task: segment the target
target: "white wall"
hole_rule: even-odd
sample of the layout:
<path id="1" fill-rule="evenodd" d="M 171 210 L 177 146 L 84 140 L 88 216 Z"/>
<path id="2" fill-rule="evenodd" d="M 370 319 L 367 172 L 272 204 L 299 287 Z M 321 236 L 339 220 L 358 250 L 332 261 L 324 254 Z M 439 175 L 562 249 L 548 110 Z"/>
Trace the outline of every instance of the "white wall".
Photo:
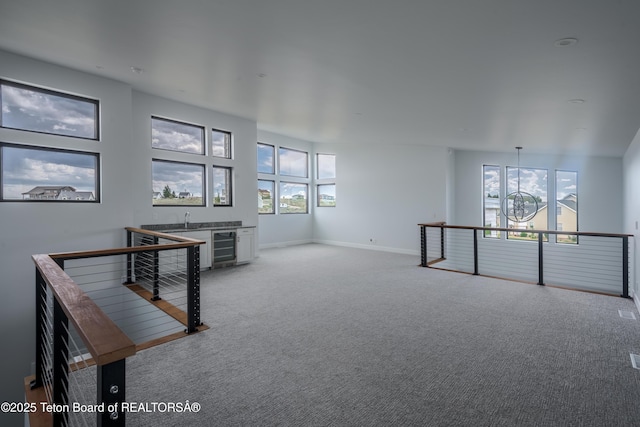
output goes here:
<path id="1" fill-rule="evenodd" d="M 46 146 L 55 143 L 64 148 L 100 152 L 102 177 L 101 186 L 101 204 L 28 203 L 10 202 L 0 203 L 0 282 L 0 339 L 4 344 L 0 365 L 0 401 L 20 401 L 24 399 L 23 378 L 31 373 L 31 363 L 34 359 L 35 346 L 34 341 L 34 310 L 35 268 L 30 258 L 32 254 L 121 246 L 125 240 L 122 227 L 133 222 L 133 211 L 131 207 L 135 195 L 129 190 L 133 170 L 137 166 L 127 153 L 131 142 L 131 89 L 124 84 L 0 51 L 0 77 L 69 92 L 99 99 L 101 107 L 101 140 L 97 142 L 0 128 L 0 140 L 5 142 L 42 145 Z M 19 416 L 0 425 L 16 425 L 22 422 Z"/>
<path id="2" fill-rule="evenodd" d="M 623 177 L 624 181 L 623 186 L 624 204 L 623 227 L 623 232 L 634 235 L 633 243 L 634 247 L 634 258 L 632 262 L 633 271 L 637 271 L 637 269 L 640 265 L 640 251 L 638 247 L 640 235 L 639 229 L 640 217 L 640 130 L 630 145 L 625 154 L 623 160 Z M 634 280 L 630 283 L 636 303 L 640 308 L 640 294 L 639 275 L 636 273 Z"/>
<path id="3" fill-rule="evenodd" d="M 579 230 L 584 231 L 619 233 L 623 232 L 622 217 L 623 206 L 622 179 L 622 158 L 571 156 L 564 157 L 535 154 L 528 154 L 523 150 L 520 157 L 520 167 L 544 168 L 548 169 L 548 191 L 552 198 L 555 191 L 555 170 L 573 170 L 578 172 Z M 453 200 L 450 224 L 482 226 L 483 179 L 482 170 L 483 165 L 501 165 L 503 173 L 505 166 L 517 166 L 517 153 L 504 153 L 455 150 L 455 183 L 453 189 Z"/>
<path id="4" fill-rule="evenodd" d="M 315 208 L 314 223 L 314 240 L 319 242 L 413 254 L 420 254 L 420 237 L 418 223 L 444 220 L 446 216 L 448 150 L 446 148 L 396 144 L 390 145 L 314 144 L 315 152 L 336 154 L 336 208 Z"/>
<path id="5" fill-rule="evenodd" d="M 134 225 L 146 224 L 183 223 L 185 212 L 190 211 L 191 222 L 242 221 L 244 225 L 257 226 L 258 218 L 256 203 L 257 184 L 256 175 L 256 143 L 257 137 L 256 122 L 134 91 L 133 96 L 133 139 L 128 153 L 135 159 L 136 166 L 132 173 L 131 187 L 136 197 L 134 203 Z M 233 167 L 232 191 L 233 195 L 233 206 L 211 206 L 211 200 L 206 207 L 166 206 L 152 206 L 151 158 L 191 162 L 201 162 L 210 165 Z M 233 159 L 211 158 L 201 159 L 197 156 L 163 150 L 151 149 L 151 116 L 157 116 L 204 126 L 208 138 L 212 128 L 231 132 L 233 143 Z M 207 188 L 211 188 L 211 171 L 207 167 Z"/>

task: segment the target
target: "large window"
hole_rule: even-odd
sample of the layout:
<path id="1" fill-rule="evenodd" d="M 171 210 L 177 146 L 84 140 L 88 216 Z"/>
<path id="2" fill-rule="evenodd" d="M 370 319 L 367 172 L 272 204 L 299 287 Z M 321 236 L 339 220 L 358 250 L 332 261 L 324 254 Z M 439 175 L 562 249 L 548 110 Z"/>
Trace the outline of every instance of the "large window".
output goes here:
<path id="1" fill-rule="evenodd" d="M 307 202 L 308 198 L 308 185 L 306 184 L 289 182 L 280 182 L 279 203 L 279 212 L 282 214 L 308 213 L 308 206 Z"/>
<path id="2" fill-rule="evenodd" d="M 203 155 L 205 151 L 204 127 L 189 124 L 171 120 L 151 117 L 152 135 L 152 147 L 158 149 Z"/>
<path id="3" fill-rule="evenodd" d="M 272 180 L 258 180 L 258 214 L 275 214 L 275 206 L 274 202 L 275 198 L 275 182 Z"/>
<path id="4" fill-rule="evenodd" d="M 229 167 L 213 166 L 213 206 L 232 206 L 232 168 Z"/>
<path id="5" fill-rule="evenodd" d="M 0 80 L 0 126 L 6 128 L 95 140 L 99 139 L 99 102 L 95 100 L 11 82 Z"/>
<path id="6" fill-rule="evenodd" d="M 508 239 L 538 240 L 538 234 L 528 232 L 528 230 L 544 230 L 548 229 L 548 217 L 547 182 L 547 169 L 540 169 L 519 167 L 507 167 L 507 195 L 518 192 L 518 191 L 530 194 L 536 201 L 538 208 L 537 214 L 532 218 L 526 221 L 520 222 L 511 221 L 507 219 L 507 224 L 508 228 L 518 229 L 518 231 L 509 233 Z M 548 236 L 545 235 L 543 239 L 547 240 Z"/>
<path id="7" fill-rule="evenodd" d="M 578 231 L 578 209 L 577 172 L 573 171 L 556 171 L 556 230 L 561 231 Z M 575 235 L 563 235 L 559 234 L 556 237 L 558 243 L 577 243 L 579 238 Z"/>
<path id="8" fill-rule="evenodd" d="M 23 146 L 8 144 L 0 144 L 1 171 L 1 191 L 0 201 L 44 201 L 67 202 L 99 202 L 99 158 L 97 154 L 55 149 Z"/>
<path id="9" fill-rule="evenodd" d="M 178 205 L 195 206 L 205 206 L 205 201 L 204 196 L 205 192 L 204 179 L 204 165 L 170 161 L 154 159 L 152 165 L 153 203 L 154 206 L 174 206 Z"/>
<path id="10" fill-rule="evenodd" d="M 213 129 L 211 134 L 212 146 L 212 156 L 230 159 L 232 158 L 231 133 L 224 131 Z"/>
<path id="11" fill-rule="evenodd" d="M 500 193 L 501 175 L 499 166 L 485 165 L 483 168 L 484 191 L 483 192 L 483 223 L 485 227 L 500 228 L 501 224 L 501 197 Z M 500 238 L 501 235 L 499 231 L 485 231 L 484 236 L 494 238 Z"/>
<path id="12" fill-rule="evenodd" d="M 280 175 L 285 176 L 297 177 L 304 178 L 308 178 L 308 153 L 303 151 L 280 147 L 279 150 L 278 162 Z"/>
<path id="13" fill-rule="evenodd" d="M 309 157 L 307 152 L 300 150 L 275 146 L 258 142 L 257 148 L 258 198 L 258 214 L 309 214 Z M 285 176 L 286 182 L 281 180 Z"/>

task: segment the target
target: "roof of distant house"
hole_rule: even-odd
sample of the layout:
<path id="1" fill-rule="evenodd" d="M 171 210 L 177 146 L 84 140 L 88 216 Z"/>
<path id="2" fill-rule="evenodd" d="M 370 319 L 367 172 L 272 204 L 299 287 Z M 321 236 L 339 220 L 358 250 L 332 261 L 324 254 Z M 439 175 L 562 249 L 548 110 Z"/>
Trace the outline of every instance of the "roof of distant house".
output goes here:
<path id="1" fill-rule="evenodd" d="M 23 195 L 28 194 L 34 194 L 32 195 L 42 194 L 48 191 L 76 191 L 75 187 L 69 186 L 37 186 L 27 192 L 22 193 Z"/>

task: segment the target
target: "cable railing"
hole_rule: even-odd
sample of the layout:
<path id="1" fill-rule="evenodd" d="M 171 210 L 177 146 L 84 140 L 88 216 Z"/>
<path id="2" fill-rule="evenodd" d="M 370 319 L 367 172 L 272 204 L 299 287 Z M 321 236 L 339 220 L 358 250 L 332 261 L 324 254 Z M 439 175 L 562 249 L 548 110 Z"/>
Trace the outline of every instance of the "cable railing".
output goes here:
<path id="1" fill-rule="evenodd" d="M 125 399 L 125 359 L 140 349 L 207 328 L 200 322 L 200 281 L 199 246 L 203 241 L 129 227 L 127 231 L 127 248 L 33 255 L 36 271 L 36 354 L 35 373 L 27 389 L 27 402 L 35 411 L 30 417 L 30 425 L 73 426 L 77 425 L 124 426 L 126 418 L 121 406 Z"/>
<path id="2" fill-rule="evenodd" d="M 633 235 L 608 233 L 523 229 L 447 225 L 443 222 L 419 224 L 421 237 L 421 266 L 535 283 L 629 297 L 629 282 L 632 275 L 630 259 L 633 246 L 629 241 Z"/>

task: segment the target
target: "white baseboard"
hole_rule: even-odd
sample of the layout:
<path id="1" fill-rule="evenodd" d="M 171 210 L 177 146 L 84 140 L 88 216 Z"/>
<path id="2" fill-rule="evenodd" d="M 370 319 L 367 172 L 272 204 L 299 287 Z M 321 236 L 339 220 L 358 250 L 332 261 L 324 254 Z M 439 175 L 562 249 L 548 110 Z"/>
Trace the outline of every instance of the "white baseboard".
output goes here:
<path id="1" fill-rule="evenodd" d="M 311 239 L 307 239 L 309 240 L 304 240 L 288 241 L 265 244 L 258 245 L 260 250 L 264 249 L 277 248 L 293 246 L 305 244 L 314 243 L 315 242 Z"/>
<path id="2" fill-rule="evenodd" d="M 411 250 L 391 247 L 381 246 L 374 244 L 362 244 L 347 242 L 336 241 L 326 240 L 314 240 L 314 243 L 316 243 L 337 246 L 348 247 L 371 250 L 386 252 L 403 254 L 408 255 L 413 255 L 420 256 L 420 250 Z"/>
<path id="3" fill-rule="evenodd" d="M 305 244 L 313 243 L 354 248 L 379 251 L 402 254 L 420 256 L 420 250 L 411 250 L 391 247 L 381 246 L 373 244 L 360 244 L 348 242 L 326 240 L 310 239 L 308 240 L 302 240 L 278 242 L 276 243 L 263 244 L 259 246 L 260 250 L 265 249 L 286 247 Z"/>

